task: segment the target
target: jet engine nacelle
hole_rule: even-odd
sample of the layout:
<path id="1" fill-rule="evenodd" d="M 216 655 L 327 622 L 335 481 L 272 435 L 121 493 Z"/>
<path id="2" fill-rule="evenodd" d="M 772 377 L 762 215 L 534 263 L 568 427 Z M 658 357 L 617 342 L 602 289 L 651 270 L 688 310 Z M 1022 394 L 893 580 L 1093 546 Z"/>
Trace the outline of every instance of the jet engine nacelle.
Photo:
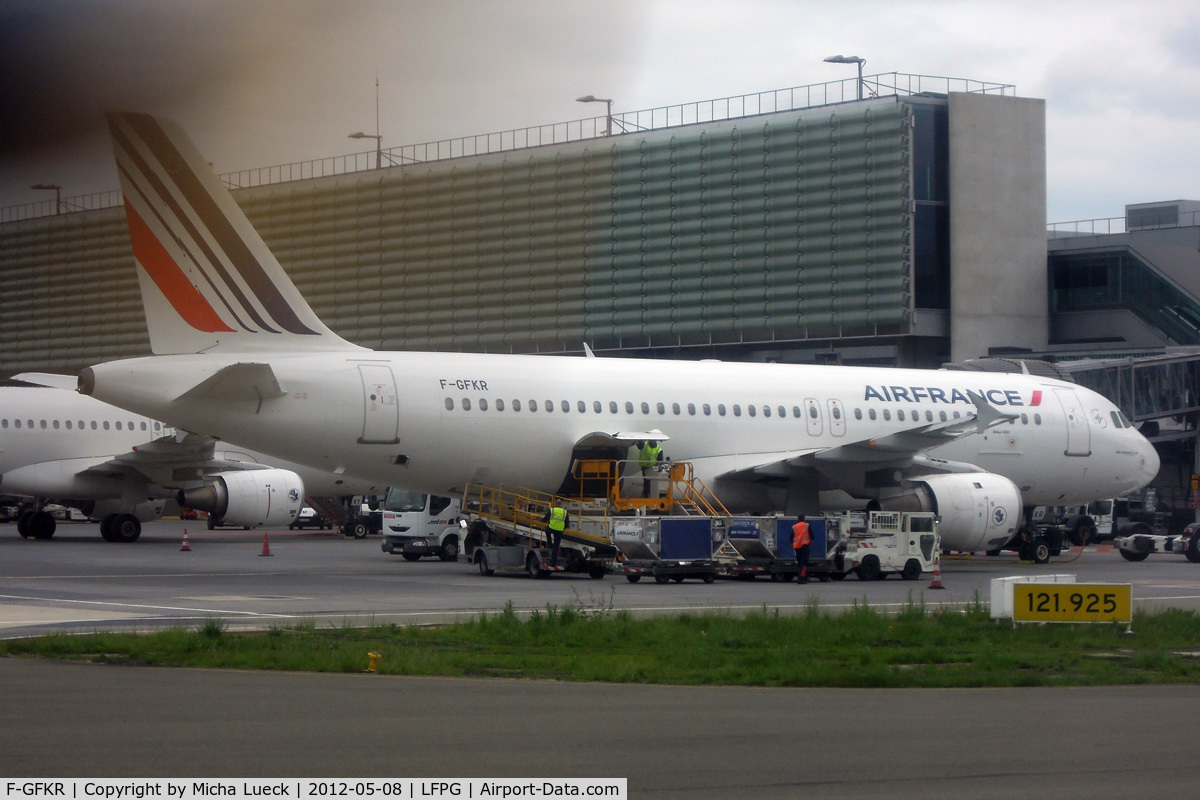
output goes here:
<path id="1" fill-rule="evenodd" d="M 274 469 L 216 472 L 203 487 L 179 491 L 177 498 L 180 505 L 207 512 L 229 524 L 254 527 L 287 525 L 295 520 L 303 504 L 304 486 L 301 477 L 290 470 Z"/>
<path id="2" fill-rule="evenodd" d="M 932 511 L 939 515 L 938 531 L 945 549 L 971 552 L 1000 548 L 1014 536 L 1020 523 L 1022 504 L 1020 491 L 1012 481 L 1000 475 L 982 472 L 978 473 L 955 473 L 923 476 L 912 480 L 913 487 L 894 495 L 880 499 L 881 509 L 893 511 Z"/>

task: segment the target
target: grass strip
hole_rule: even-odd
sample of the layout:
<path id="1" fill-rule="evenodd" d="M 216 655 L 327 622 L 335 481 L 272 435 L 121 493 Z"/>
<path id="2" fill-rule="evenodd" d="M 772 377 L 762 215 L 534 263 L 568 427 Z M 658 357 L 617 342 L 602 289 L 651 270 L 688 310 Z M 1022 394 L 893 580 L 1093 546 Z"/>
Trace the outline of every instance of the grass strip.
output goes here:
<path id="1" fill-rule="evenodd" d="M 710 613 L 639 619 L 617 609 L 548 608 L 523 618 L 510 607 L 468 622 L 430 628 L 399 627 L 316 629 L 313 624 L 273 628 L 263 633 L 233 633 L 215 618 L 196 629 L 175 629 L 149 634 L 103 633 L 51 636 L 0 642 L 0 655 L 142 665 L 328 672 L 363 672 L 369 664 L 368 653 L 378 653 L 377 671 L 384 674 L 522 678 L 623 683 L 815 687 L 891 687 L 1080 686 L 1200 682 L 1200 619 L 1194 611 L 1174 610 L 1135 615 L 1132 637 L 1121 624 L 1021 625 L 995 620 L 978 604 L 964 611 L 931 610 L 912 604 L 896 615 L 860 605 L 848 612 L 825 613 L 815 604 L 799 615 L 782 615 L 767 608 L 748 615 Z"/>

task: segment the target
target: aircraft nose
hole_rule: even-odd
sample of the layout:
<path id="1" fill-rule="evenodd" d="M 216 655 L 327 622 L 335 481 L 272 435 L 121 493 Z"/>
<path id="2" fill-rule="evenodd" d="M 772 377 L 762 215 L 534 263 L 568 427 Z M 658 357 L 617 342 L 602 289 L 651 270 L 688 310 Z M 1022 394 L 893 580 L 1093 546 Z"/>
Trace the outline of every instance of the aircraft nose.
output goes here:
<path id="1" fill-rule="evenodd" d="M 1154 445 L 1145 437 L 1141 437 L 1141 443 L 1139 447 L 1140 465 L 1140 474 L 1144 481 L 1143 485 L 1148 484 L 1156 477 L 1159 471 L 1161 464 L 1160 458 Z"/>

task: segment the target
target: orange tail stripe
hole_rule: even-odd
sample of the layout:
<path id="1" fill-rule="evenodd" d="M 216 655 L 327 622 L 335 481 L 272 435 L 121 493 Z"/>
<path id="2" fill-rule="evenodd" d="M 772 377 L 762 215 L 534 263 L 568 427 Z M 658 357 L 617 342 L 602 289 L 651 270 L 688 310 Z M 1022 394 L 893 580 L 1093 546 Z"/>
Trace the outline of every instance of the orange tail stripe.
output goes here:
<path id="1" fill-rule="evenodd" d="M 135 257 L 182 318 L 195 329 L 206 332 L 230 332 L 234 329 L 227 326 L 208 302 L 189 280 L 139 215 L 127 202 L 125 206 Z"/>

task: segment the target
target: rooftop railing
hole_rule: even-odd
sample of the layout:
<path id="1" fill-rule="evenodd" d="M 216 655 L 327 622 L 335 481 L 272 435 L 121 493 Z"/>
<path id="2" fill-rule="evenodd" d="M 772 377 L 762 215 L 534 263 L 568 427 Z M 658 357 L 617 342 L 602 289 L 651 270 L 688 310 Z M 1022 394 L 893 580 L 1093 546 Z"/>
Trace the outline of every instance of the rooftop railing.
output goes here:
<path id="1" fill-rule="evenodd" d="M 251 187 L 355 173 L 375 169 L 378 158 L 384 167 L 437 161 L 608 137 L 608 129 L 616 135 L 798 110 L 859 100 L 859 78 L 855 78 L 613 114 L 590 118 L 456 138 L 226 173 L 220 176 L 230 189 Z M 886 96 L 943 95 L 952 92 L 1015 95 L 1015 85 L 940 76 L 927 76 L 894 72 L 863 76 L 861 85 L 863 99 Z M 119 191 L 62 199 L 57 208 L 53 200 L 0 208 L 0 223 L 118 205 L 122 202 Z"/>
<path id="2" fill-rule="evenodd" d="M 1122 234 L 1130 231 L 1127 216 L 1112 217 L 1051 223 L 1047 227 L 1048 238 L 1053 239 L 1112 234 Z M 1200 226 L 1200 211 L 1178 211 L 1156 222 L 1143 219 L 1131 229 L 1138 231 Z"/>

